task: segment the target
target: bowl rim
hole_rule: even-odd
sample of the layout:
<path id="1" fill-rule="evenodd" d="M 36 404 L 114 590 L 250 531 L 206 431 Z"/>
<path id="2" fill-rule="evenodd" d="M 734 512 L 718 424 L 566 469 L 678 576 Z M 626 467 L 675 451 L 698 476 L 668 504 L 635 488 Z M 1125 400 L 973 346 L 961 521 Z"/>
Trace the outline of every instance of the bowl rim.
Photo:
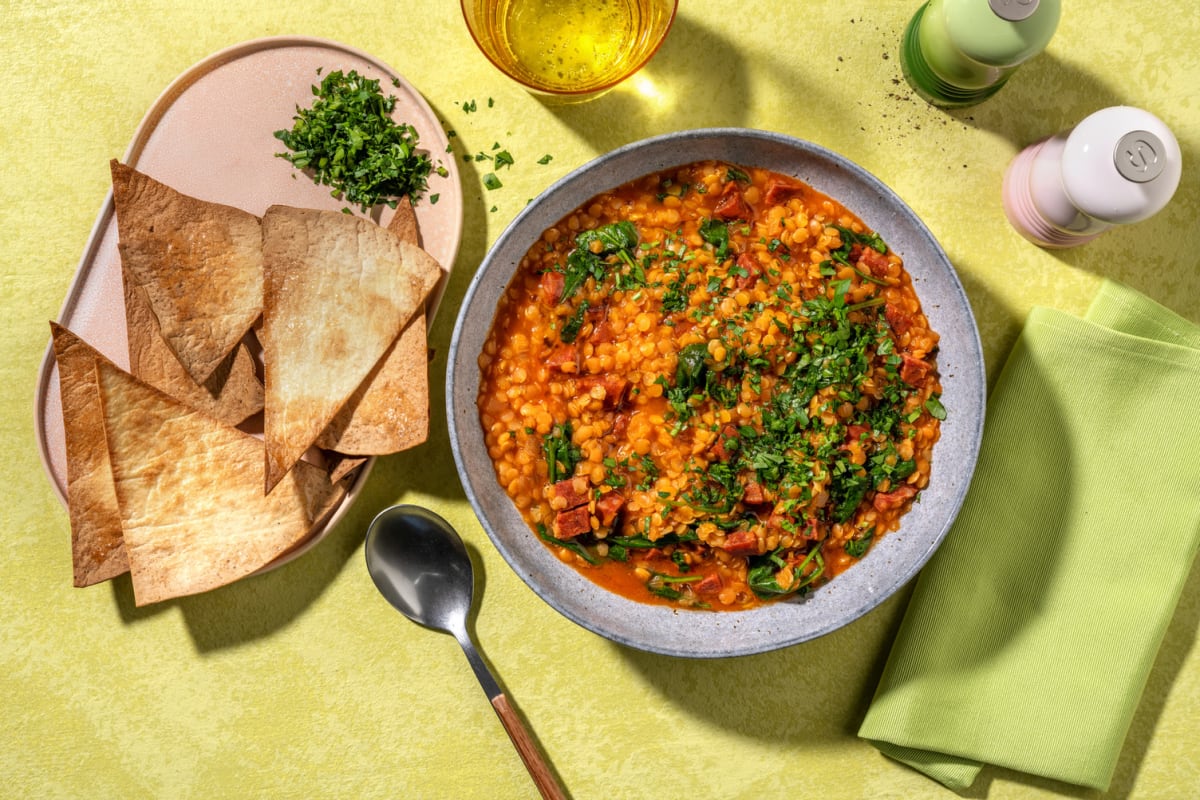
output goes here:
<path id="1" fill-rule="evenodd" d="M 785 134 L 746 128 L 700 128 L 655 136 L 629 143 L 591 160 L 553 183 L 520 211 L 492 245 L 466 290 L 452 334 L 446 379 L 446 409 L 451 448 L 465 494 L 488 537 L 512 569 L 543 601 L 578 625 L 622 645 L 649 652 L 687 658 L 720 658 L 767 652 L 817 638 L 861 618 L 913 579 L 940 545 L 961 508 L 978 456 L 986 404 L 986 375 L 979 334 L 967 295 L 949 258 L 920 218 L 893 190 L 857 163 L 823 146 Z M 861 562 L 802 599 L 780 600 L 747 611 L 697 611 L 640 603 L 604 590 L 555 557 L 516 514 L 527 539 L 556 563 L 552 582 L 543 577 L 539 569 L 550 563 L 534 549 L 527 555 L 508 545 L 497 520 L 490 517 L 483 495 L 499 493 L 515 515 L 515 507 L 497 481 L 491 459 L 483 448 L 488 469 L 482 477 L 472 473 L 469 435 L 483 440 L 475 402 L 479 380 L 469 381 L 475 390 L 464 394 L 463 375 L 478 374 L 477 352 L 461 353 L 468 325 L 485 323 L 484 340 L 494 318 L 495 307 L 473 308 L 485 285 L 507 287 L 521 259 L 541 231 L 561 218 L 559 213 L 543 225 L 544 207 L 553 198 L 569 212 L 594 196 L 641 176 L 711 157 L 697 154 L 725 144 L 779 149 L 824 165 L 878 198 L 879 207 L 892 216 L 892 226 L 904 226 L 904 240 L 919 246 L 934 263 L 923 267 L 941 295 L 936 315 L 954 323 L 956 361 L 949 376 L 939 348 L 939 370 L 943 376 L 943 403 L 952 386 L 955 400 L 934 454 L 934 478 L 941 496 L 933 515 L 919 503 L 903 519 L 920 516 L 915 535 L 905 536 L 907 525 L 880 538 Z M 791 619 L 789 610 L 811 607 L 819 596 L 821 608 L 832 603 L 839 613 L 815 624 L 776 631 L 771 625 Z M 643 617 L 645 625 L 631 626 L 591 614 L 596 604 Z M 642 152 L 669 151 L 664 165 L 653 162 L 633 173 Z M 939 454 L 945 459 L 946 428 L 952 428 L 955 450 L 939 475 Z M 877 567 L 903 555 L 900 570 L 885 570 L 879 582 L 873 581 Z M 738 158 L 718 159 L 736 165 L 773 167 Z M 846 202 L 846 207 L 865 221 L 864 209 Z M 908 253 L 900 251 L 916 284 Z M 858 573 L 875 557 L 870 575 Z M 919 288 L 923 310 L 934 316 Z M 817 189 L 841 201 L 839 196 L 816 184 Z M 935 326 L 945 345 L 947 332 Z M 809 615 L 796 612 L 805 623 Z"/>

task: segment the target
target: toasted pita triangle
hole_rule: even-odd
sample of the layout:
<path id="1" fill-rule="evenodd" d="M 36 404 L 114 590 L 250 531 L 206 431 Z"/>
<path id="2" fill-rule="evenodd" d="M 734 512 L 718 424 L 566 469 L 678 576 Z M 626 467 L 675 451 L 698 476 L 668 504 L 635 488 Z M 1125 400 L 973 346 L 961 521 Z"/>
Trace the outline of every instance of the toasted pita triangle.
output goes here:
<path id="1" fill-rule="evenodd" d="M 110 164 L 122 262 L 134 286 L 143 287 L 164 339 L 195 383 L 203 385 L 255 322 L 261 311 L 262 291 L 261 227 L 258 218 L 240 209 L 192 198 L 114 160 Z"/>
<path id="2" fill-rule="evenodd" d="M 306 462 L 297 465 L 271 494 L 262 494 L 264 450 L 261 440 L 188 407 L 104 361 L 98 361 L 97 370 L 103 402 L 108 448 L 136 602 L 141 605 L 209 590 L 255 572 L 300 542 L 344 495 L 344 485 L 331 485 L 324 471 Z"/>
<path id="3" fill-rule="evenodd" d="M 431 256 L 370 221 L 342 213 L 272 206 L 263 217 L 263 247 L 265 282 L 263 322 L 259 337 L 264 349 L 265 377 L 264 425 L 267 448 L 266 491 L 272 487 L 313 443 L 366 377 L 419 308 L 441 275 L 441 268 Z"/>
<path id="4" fill-rule="evenodd" d="M 128 562 L 123 544 L 121 522 L 104 433 L 104 418 L 97 373 L 96 362 L 105 358 L 67 329 L 52 322 L 51 327 L 54 354 L 58 367 L 66 449 L 67 495 L 72 537 L 73 577 L 75 587 L 83 587 L 104 581 L 129 570 Z"/>
<path id="5" fill-rule="evenodd" d="M 317 446 L 350 455 L 380 455 L 399 452 L 424 442 L 428 435 L 429 409 L 427 322 L 423 307 L 407 325 L 368 377 L 321 434 Z M 419 235 L 416 217 L 408 196 L 399 201 L 387 229 L 409 244 L 419 246 Z"/>
<path id="6" fill-rule="evenodd" d="M 351 474 L 369 460 L 367 456 L 347 456 L 332 451 L 327 454 L 327 465 L 329 469 L 329 482 L 336 483 Z"/>
<path id="7" fill-rule="evenodd" d="M 387 226 L 388 230 L 397 236 L 400 240 L 412 245 L 420 246 L 419 224 L 409 196 L 404 196 L 398 201 L 393 214 Z"/>
<path id="8" fill-rule="evenodd" d="M 246 345 L 240 342 L 202 385 L 196 383 L 184 368 L 161 335 L 158 321 L 150 307 L 145 288 L 134 283 L 130 278 L 127 270 L 123 269 L 123 278 L 131 374 L 192 407 L 201 410 L 230 425 L 237 425 L 263 408 L 263 386 L 256 376 L 254 359 Z"/>

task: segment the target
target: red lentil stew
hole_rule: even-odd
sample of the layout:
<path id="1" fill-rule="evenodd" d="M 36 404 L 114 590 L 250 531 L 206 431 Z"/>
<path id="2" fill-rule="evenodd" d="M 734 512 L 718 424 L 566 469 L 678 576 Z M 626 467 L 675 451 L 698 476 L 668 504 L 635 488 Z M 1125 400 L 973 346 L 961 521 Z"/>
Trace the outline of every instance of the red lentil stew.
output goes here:
<path id="1" fill-rule="evenodd" d="M 532 529 L 557 555 L 603 587 L 639 601 L 718 610 L 744 609 L 815 588 L 859 561 L 877 538 L 896 528 L 930 478 L 932 450 L 945 415 L 935 358 L 938 344 L 899 256 L 845 207 L 796 179 L 765 170 L 706 161 L 654 173 L 597 196 L 550 228 L 523 258 L 499 305 L 483 351 L 478 409 L 498 479 Z"/>

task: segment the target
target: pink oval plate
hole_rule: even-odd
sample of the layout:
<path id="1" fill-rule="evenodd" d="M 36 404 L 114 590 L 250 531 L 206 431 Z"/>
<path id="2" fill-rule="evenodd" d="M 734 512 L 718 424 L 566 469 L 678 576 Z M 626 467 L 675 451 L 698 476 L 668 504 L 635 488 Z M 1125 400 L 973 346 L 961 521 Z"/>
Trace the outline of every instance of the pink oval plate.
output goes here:
<path id="1" fill-rule="evenodd" d="M 307 108 L 313 101 L 312 87 L 332 70 L 351 71 L 380 81 L 380 90 L 397 98 L 393 117 L 416 128 L 420 145 L 447 174 L 430 176 L 427 194 L 415 206 L 424 248 L 449 272 L 457 256 L 463 225 L 462 198 L 457 167 L 444 129 L 423 96 L 393 69 L 372 56 L 343 44 L 318 38 L 287 36 L 252 40 L 221 50 L 188 69 L 167 87 L 146 114 L 124 156 L 124 162 L 186 194 L 240 208 L 260 216 L 272 204 L 339 210 L 347 206 L 275 154 L 285 149 L 273 132 L 291 128 L 298 107 Z M 123 367 L 129 366 L 116 222 L 110 190 L 103 203 L 57 320 Z M 35 400 L 36 433 L 44 466 L 54 490 L 65 505 L 66 465 L 61 403 L 55 362 L 49 344 L 41 365 Z M 333 514 L 318 523 L 303 542 L 268 565 L 267 570 L 287 563 L 315 546 L 342 517 L 358 495 L 373 465 L 373 458 L 361 468 L 342 503 Z M 440 291 L 428 302 L 427 319 L 431 323 L 441 298 Z M 385 226 L 392 212 L 384 206 L 376 221 Z"/>

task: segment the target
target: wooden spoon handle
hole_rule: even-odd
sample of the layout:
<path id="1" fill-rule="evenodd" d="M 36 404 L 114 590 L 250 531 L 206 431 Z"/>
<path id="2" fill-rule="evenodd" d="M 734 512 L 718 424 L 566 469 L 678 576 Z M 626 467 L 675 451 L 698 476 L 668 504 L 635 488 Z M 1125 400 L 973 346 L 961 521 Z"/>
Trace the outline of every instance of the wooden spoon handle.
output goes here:
<path id="1" fill-rule="evenodd" d="M 494 696 L 491 702 L 504 727 L 544 800 L 568 800 L 564 789 L 543 758 L 525 724 L 509 704 L 505 695 L 501 693 Z"/>

